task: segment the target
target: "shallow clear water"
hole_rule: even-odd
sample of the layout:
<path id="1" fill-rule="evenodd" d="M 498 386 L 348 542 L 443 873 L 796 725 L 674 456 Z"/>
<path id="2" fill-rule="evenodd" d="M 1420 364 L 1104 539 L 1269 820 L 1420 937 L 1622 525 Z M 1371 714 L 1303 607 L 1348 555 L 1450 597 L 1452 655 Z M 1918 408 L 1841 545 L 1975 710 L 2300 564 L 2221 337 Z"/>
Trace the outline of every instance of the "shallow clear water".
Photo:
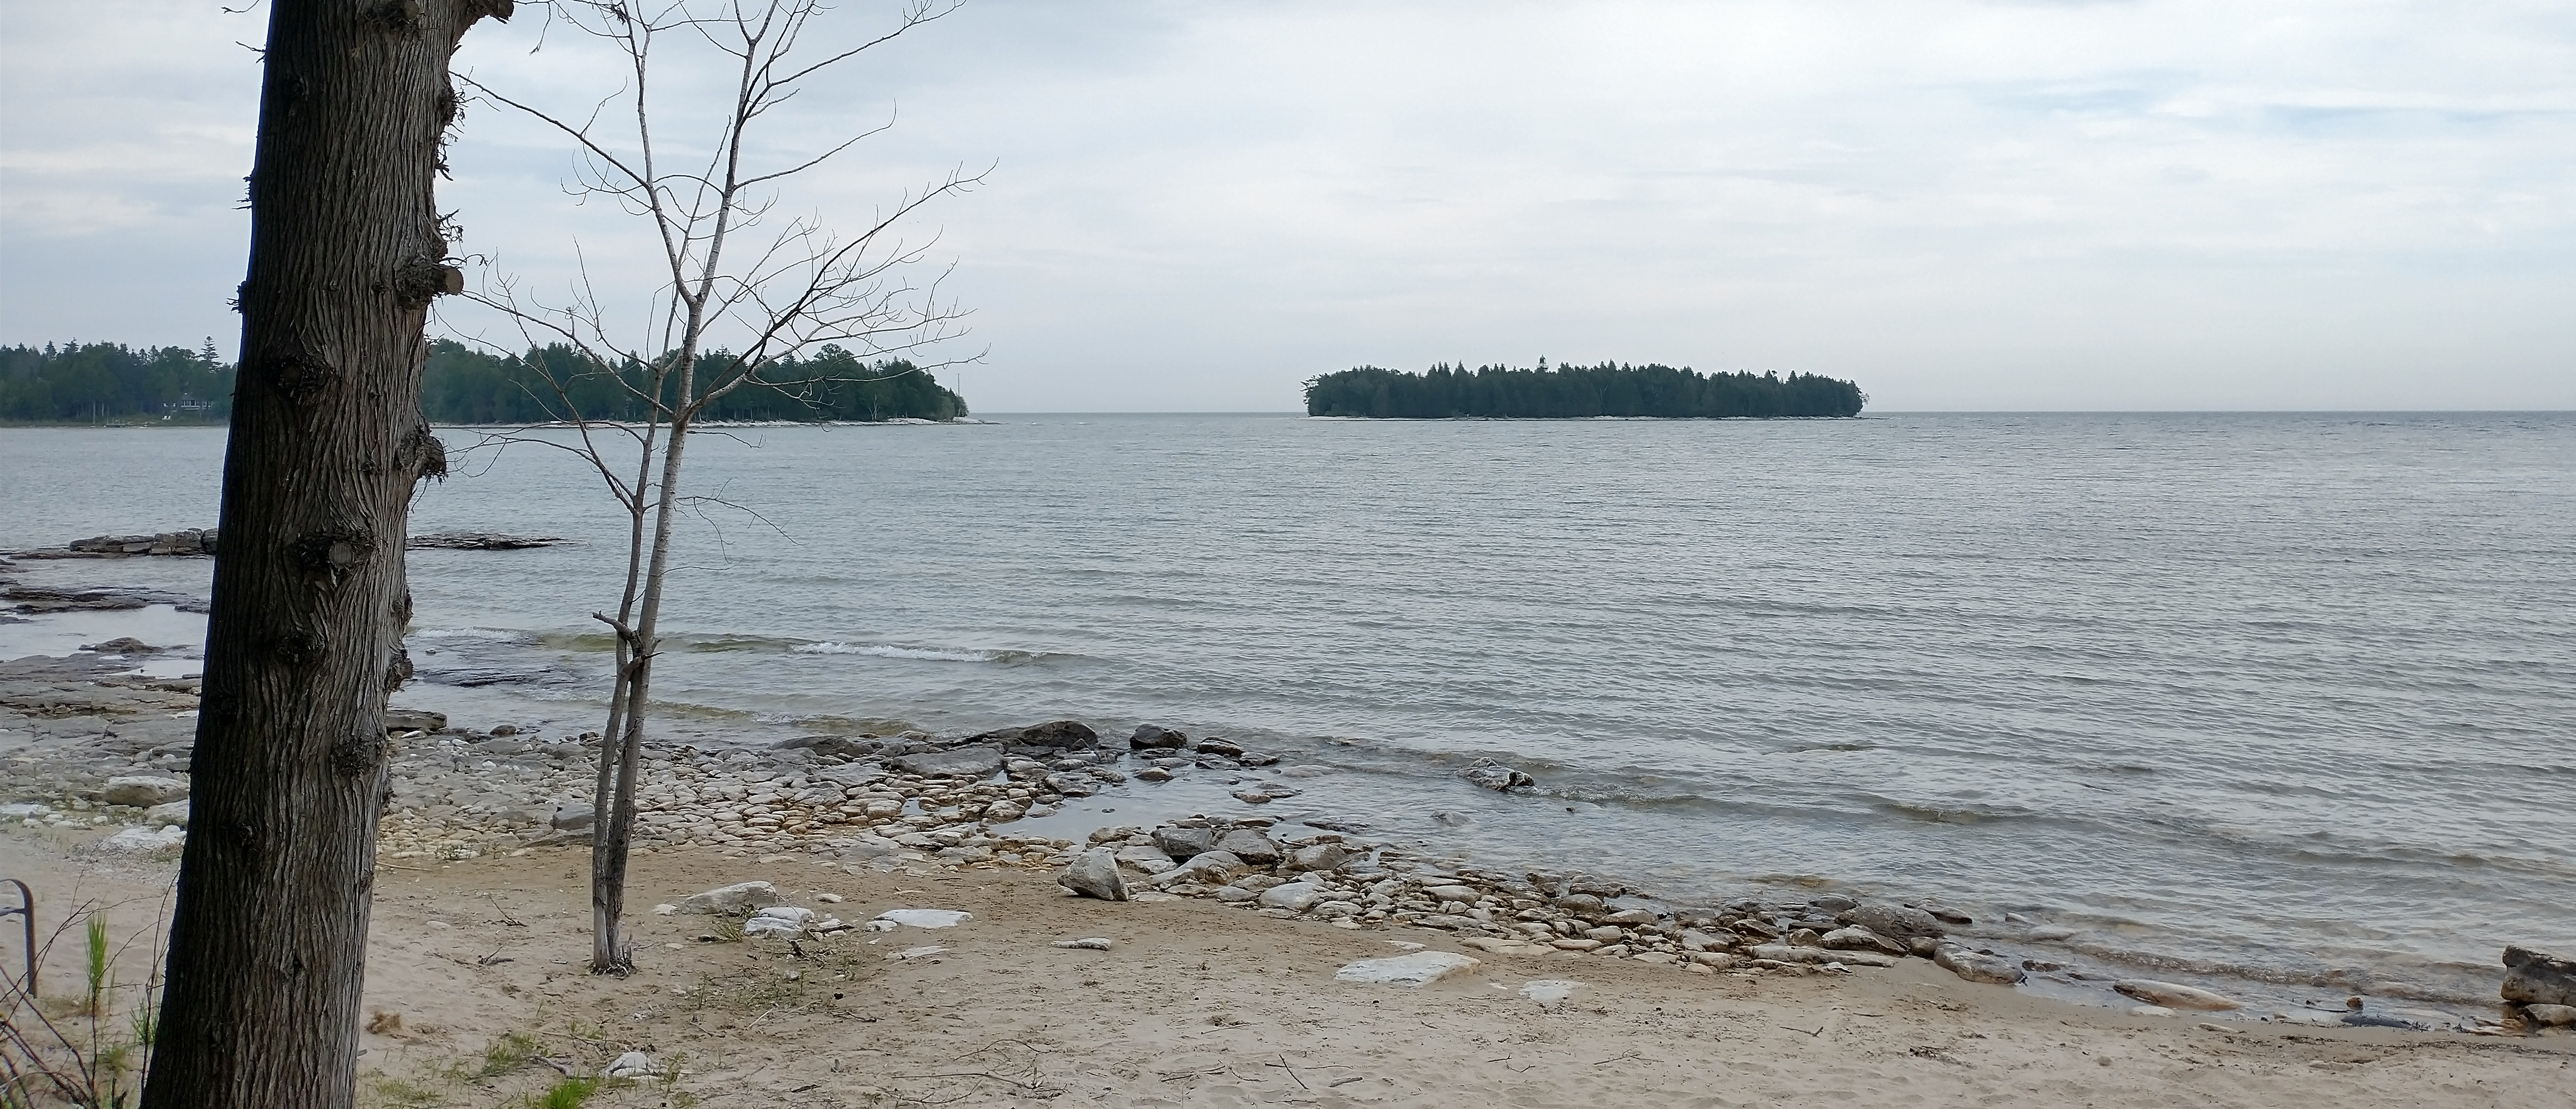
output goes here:
<path id="1" fill-rule="evenodd" d="M 1034 416 L 983 427 L 763 428 L 696 440 L 695 489 L 758 511 L 701 505 L 665 624 L 684 642 L 657 675 L 685 730 L 762 736 L 858 726 L 971 730 L 1071 715 L 1110 731 L 1146 721 L 1233 737 L 1325 769 L 1273 815 L 1339 815 L 1489 857 L 1601 870 L 1678 898 L 1797 878 L 2076 923 L 2088 954 L 2124 964 L 2422 997 L 2488 997 L 2503 943 L 2576 945 L 2576 442 L 2570 414 L 1907 415 L 1847 421 L 1348 422 L 1277 416 Z M 498 458 L 470 456 L 419 500 L 413 530 L 479 529 L 581 536 L 589 545 L 519 552 L 415 552 L 417 704 L 590 717 L 605 644 L 587 613 L 613 605 L 622 530 L 595 482 L 559 453 L 522 447 Z M 0 547 L 213 522 L 221 433 L 171 430 L 0 430 Z M 34 573 L 202 591 L 206 563 L 132 561 L 41 566 Z M 1448 775 L 1478 754 L 1504 758 L 1542 780 L 1539 797 L 1483 795 Z M 1218 790 L 1116 790 L 1127 814 L 1236 805 Z"/>

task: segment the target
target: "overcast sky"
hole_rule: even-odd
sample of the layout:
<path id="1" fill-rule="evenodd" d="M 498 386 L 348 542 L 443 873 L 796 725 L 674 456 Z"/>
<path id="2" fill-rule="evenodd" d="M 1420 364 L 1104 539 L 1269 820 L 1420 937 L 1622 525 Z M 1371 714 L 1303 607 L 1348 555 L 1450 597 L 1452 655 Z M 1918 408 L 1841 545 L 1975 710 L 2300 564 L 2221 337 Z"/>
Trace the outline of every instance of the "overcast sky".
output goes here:
<path id="1" fill-rule="evenodd" d="M 1618 3 L 974 1 L 799 101 L 763 152 L 783 159 L 895 113 L 895 127 L 779 199 L 842 227 L 953 166 L 993 167 L 985 188 L 941 202 L 910 234 L 936 235 L 950 293 L 975 312 L 963 388 L 976 410 L 1288 410 L 1307 376 L 1364 363 L 1631 361 L 1821 373 L 1860 381 L 1878 409 L 2576 408 L 2576 5 L 2563 3 L 1965 2 Z M 0 342 L 237 343 L 227 300 L 243 269 L 242 177 L 250 163 L 265 7 L 237 16 L 212 3 L 3 1 L 7 108 L 0 144 Z M 494 105 L 469 109 L 441 198 L 477 251 L 540 291 L 565 287 L 576 233 L 613 293 L 631 298 L 644 227 L 566 197 L 567 149 Z M 471 32 L 456 63 L 487 82 L 566 106 L 617 90 L 619 76 L 573 37 L 524 6 L 520 20 Z M 824 35 L 858 36 L 888 25 L 887 5 L 849 0 Z M 678 93 L 714 74 L 673 72 Z"/>

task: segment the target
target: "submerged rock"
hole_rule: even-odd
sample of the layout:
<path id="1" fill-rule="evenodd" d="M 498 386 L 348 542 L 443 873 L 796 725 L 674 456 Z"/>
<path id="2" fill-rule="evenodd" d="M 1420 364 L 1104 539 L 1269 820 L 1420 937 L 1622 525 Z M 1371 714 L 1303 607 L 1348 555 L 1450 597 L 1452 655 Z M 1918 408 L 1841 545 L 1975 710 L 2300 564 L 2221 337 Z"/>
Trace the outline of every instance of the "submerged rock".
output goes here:
<path id="1" fill-rule="evenodd" d="M 1878 935 L 1899 940 L 1908 940 L 1914 937 L 1939 937 L 1945 934 L 1943 926 L 1931 913 L 1910 907 L 1866 904 L 1848 912 L 1849 923 L 1859 925 Z"/>
<path id="2" fill-rule="evenodd" d="M 1184 733 L 1154 725 L 1146 724 L 1138 727 L 1129 739 L 1130 748 L 1136 750 L 1167 749 L 1178 750 L 1187 746 L 1188 738 Z"/>
<path id="3" fill-rule="evenodd" d="M 2506 1000 L 2531 1005 L 2576 1006 L 2576 961 L 2517 946 L 2507 946 L 2502 960 L 2508 970 L 2501 988 L 2501 996 Z"/>
<path id="4" fill-rule="evenodd" d="M 468 532 L 451 532 L 408 536 L 406 543 L 408 549 L 491 550 L 518 550 L 567 544 L 573 541 L 562 537 L 548 536 L 522 536 L 492 533 Z M 210 530 L 206 535 L 210 539 L 214 536 Z"/>
<path id="5" fill-rule="evenodd" d="M 1459 774 L 1470 782 L 1484 788 L 1500 791 L 1536 786 L 1535 777 L 1490 758 L 1478 758 Z"/>
<path id="6" fill-rule="evenodd" d="M 1022 728 L 999 729 L 972 737 L 972 741 L 1064 749 L 1079 749 L 1097 746 L 1097 732 L 1080 722 L 1068 719 L 1042 723 Z"/>

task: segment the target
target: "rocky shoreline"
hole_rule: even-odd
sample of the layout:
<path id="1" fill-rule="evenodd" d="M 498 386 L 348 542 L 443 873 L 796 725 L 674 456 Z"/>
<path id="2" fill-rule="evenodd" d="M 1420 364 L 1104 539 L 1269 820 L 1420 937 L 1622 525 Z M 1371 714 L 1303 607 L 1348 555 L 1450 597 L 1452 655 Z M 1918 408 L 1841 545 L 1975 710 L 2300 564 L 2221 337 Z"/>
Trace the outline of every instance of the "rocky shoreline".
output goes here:
<path id="1" fill-rule="evenodd" d="M 2366 1004 L 2252 1009 L 2206 988 L 2128 977 L 1997 950 L 2060 939 L 2069 931 L 2012 916 L 1986 921 L 1935 903 L 1870 903 L 1830 892 L 1796 900 L 1744 898 L 1712 906 L 1674 905 L 1596 875 L 1475 868 L 1325 820 L 1285 825 L 1257 808 L 1297 792 L 1277 756 L 1148 724 L 1109 744 L 1081 722 L 1058 721 L 946 739 L 925 734 L 804 736 L 764 750 L 650 746 L 638 790 L 637 853 L 708 852 L 720 857 L 804 856 L 847 867 L 915 873 L 1002 868 L 1055 872 L 1067 892 L 1108 902 L 1204 898 L 1262 916 L 1318 920 L 1346 929 L 1430 929 L 1490 955 L 1573 960 L 1617 959 L 1691 975 L 1848 975 L 1924 958 L 1967 981 L 2004 987 L 2051 982 L 2117 991 L 2142 1015 L 2228 1013 L 2277 1023 L 2427 1029 L 2505 1036 L 2576 1022 L 2576 965 L 2536 952 L 2512 950 L 2503 1003 L 2495 1017 Z M 78 835 L 90 851 L 170 852 L 183 840 L 196 682 L 132 674 L 148 645 L 119 641 L 64 658 L 0 662 L 0 757 L 8 763 L 0 826 L 16 834 Z M 458 728 L 437 712 L 398 711 L 389 716 L 393 785 L 378 854 L 391 867 L 588 847 L 597 735 L 544 735 L 510 724 Z M 1127 782 L 1147 786 L 1187 776 L 1219 777 L 1246 810 L 1095 829 L 1080 840 L 1014 829 Z M 1462 773 L 1487 789 L 1527 789 L 1527 774 L 1482 761 Z"/>

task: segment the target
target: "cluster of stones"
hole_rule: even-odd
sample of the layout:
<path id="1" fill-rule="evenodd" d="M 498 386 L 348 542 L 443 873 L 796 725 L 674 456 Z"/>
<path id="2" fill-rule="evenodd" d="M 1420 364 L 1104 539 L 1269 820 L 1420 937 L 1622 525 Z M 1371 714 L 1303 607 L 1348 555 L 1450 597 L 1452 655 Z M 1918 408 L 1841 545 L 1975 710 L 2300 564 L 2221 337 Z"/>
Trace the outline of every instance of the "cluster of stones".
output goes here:
<path id="1" fill-rule="evenodd" d="M 28 828 L 75 829 L 109 824 L 123 828 L 101 844 L 110 851 L 147 852 L 178 846 L 188 819 L 189 782 L 155 773 L 111 776 L 94 790 L 66 791 L 55 798 L 56 803 L 25 801 L 0 804 L 0 821 Z"/>
<path id="2" fill-rule="evenodd" d="M 1970 923 L 1960 914 L 1908 906 L 1867 905 L 1833 894 L 1794 905 L 1744 900 L 1698 915 L 1616 903 L 1632 891 L 1594 878 L 1530 873 L 1516 877 L 1469 869 L 1448 869 L 1396 845 L 1361 841 L 1331 831 L 1281 839 L 1271 819 L 1197 816 L 1155 828 L 1108 827 L 1091 833 L 1087 850 L 1067 864 L 1058 881 L 1076 893 L 1114 901 L 1165 896 L 1208 898 L 1273 917 L 1320 919 L 1342 927 L 1417 926 L 1455 933 L 1463 945 L 1490 952 L 1621 958 L 1708 973 L 1724 970 L 1808 972 L 1824 968 L 1885 967 L 1910 954 L 1933 959 L 1976 981 L 2019 981 L 2020 972 L 1978 977 L 1986 962 L 2011 964 L 1945 940 L 1944 922 Z"/>
<path id="3" fill-rule="evenodd" d="M 1135 781 L 1164 781 L 1185 768 L 1241 769 L 1279 761 L 1220 739 L 1196 740 L 1157 726 L 1139 727 L 1124 753 L 1101 749 L 1091 729 L 1069 720 L 942 742 L 926 735 L 803 738 L 769 750 L 648 749 L 638 790 L 636 850 L 712 849 L 726 854 L 799 853 L 892 865 L 1059 868 L 1058 880 L 1075 894 L 1112 900 L 1203 898 L 1270 917 L 1315 919 L 1348 929 L 1418 927 L 1453 933 L 1460 945 L 1490 953 L 1623 959 L 1701 974 L 1850 970 L 1924 957 L 1968 981 L 2009 985 L 2058 966 L 2008 959 L 1957 938 L 1971 918 L 1937 906 L 1865 903 L 1833 893 L 1791 903 L 1744 899 L 1706 910 L 1664 910 L 1619 884 L 1582 875 L 1506 874 L 1454 866 L 1404 847 L 1324 829 L 1290 836 L 1269 816 L 1196 816 L 1153 827 L 1102 827 L 1077 852 L 1073 841 L 1007 833 L 1000 827 L 1131 778 L 1110 764 L 1133 754 Z M 380 829 L 379 857 L 460 859 L 588 839 L 599 741 L 595 734 L 550 739 L 504 724 L 485 732 L 450 728 L 438 713 L 391 713 L 393 804 Z M 187 759 L 182 742 L 126 752 L 123 770 L 74 769 L 51 777 L 41 799 L 0 805 L 0 821 L 38 829 L 127 825 L 100 845 L 116 851 L 175 849 L 187 822 Z M 2505 1001 L 2529 1027 L 2576 1024 L 2576 962 L 2515 947 L 2508 950 Z M 2237 1002 L 2188 985 L 2122 979 L 2112 987 L 2156 1010 L 2234 1010 Z M 1493 789 L 1527 789 L 1527 776 L 1479 762 L 1469 779 Z M 2034 941 L 2068 934 L 2008 916 L 2000 925 Z M 1269 783 L 1235 794 L 1254 805 L 1295 791 Z M 849 926 L 798 919 L 775 926 L 834 932 Z"/>
<path id="4" fill-rule="evenodd" d="M 69 542 L 64 549 L 75 554 L 98 556 L 185 556 L 214 554 L 217 546 L 217 529 L 186 529 L 149 535 L 101 536 Z"/>
<path id="5" fill-rule="evenodd" d="M 1071 842 L 995 834 L 988 825 L 1051 810 L 1074 790 L 1088 796 L 1097 782 L 1119 780 L 1120 773 L 1086 759 L 1009 757 L 1009 777 L 994 781 L 897 771 L 817 752 L 810 741 L 784 750 L 708 752 L 689 747 L 647 751 L 637 783 L 634 849 L 647 852 L 696 847 L 736 852 L 806 852 L 846 856 L 923 858 L 947 864 L 1047 865 Z M 589 799 L 596 779 L 599 737 L 594 733 L 550 741 L 501 724 L 490 732 L 414 732 L 397 735 L 395 802 L 379 837 L 383 857 L 464 859 L 502 848 L 523 848 L 587 838 L 594 815 Z M 921 737 L 893 737 L 893 746 L 929 743 Z"/>

